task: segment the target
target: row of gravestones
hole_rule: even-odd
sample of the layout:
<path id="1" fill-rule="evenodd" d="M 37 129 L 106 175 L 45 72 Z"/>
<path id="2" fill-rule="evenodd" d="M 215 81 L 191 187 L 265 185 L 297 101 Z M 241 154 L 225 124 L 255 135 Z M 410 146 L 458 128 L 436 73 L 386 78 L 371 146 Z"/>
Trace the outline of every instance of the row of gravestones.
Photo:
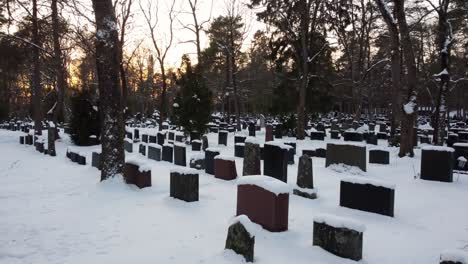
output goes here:
<path id="1" fill-rule="evenodd" d="M 25 133 L 24 135 L 20 135 L 19 138 L 19 143 L 22 145 L 34 145 L 36 151 L 43 154 L 52 156 L 56 156 L 55 145 L 53 144 L 48 144 L 47 148 L 46 149 L 45 140 L 40 136 L 32 135 L 29 133 Z M 46 142 L 51 142 L 55 141 L 55 129 L 51 127 L 50 129 L 49 127 L 48 137 L 48 141 Z"/>

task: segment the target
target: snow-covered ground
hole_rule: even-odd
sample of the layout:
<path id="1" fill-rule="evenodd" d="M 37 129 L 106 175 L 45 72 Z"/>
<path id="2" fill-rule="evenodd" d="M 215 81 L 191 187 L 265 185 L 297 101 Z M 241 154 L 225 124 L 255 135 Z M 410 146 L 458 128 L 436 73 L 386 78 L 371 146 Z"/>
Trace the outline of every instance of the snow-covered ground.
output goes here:
<path id="1" fill-rule="evenodd" d="M 116 180 L 100 183 L 100 172 L 89 165 L 93 147 L 79 148 L 87 154 L 88 165 L 82 166 L 71 162 L 65 156 L 66 147 L 71 143 L 66 137 L 57 142 L 57 157 L 50 157 L 36 152 L 32 146 L 18 145 L 19 132 L 0 130 L 0 264 L 31 263 L 37 264 L 130 263 L 243 263 L 243 258 L 224 248 L 228 225 L 236 210 L 236 181 L 222 181 L 200 171 L 200 202 L 186 203 L 169 197 L 169 170 L 175 165 L 165 162 L 147 161 L 152 167 L 152 187 L 140 190 Z M 440 253 L 446 249 L 459 249 L 468 246 L 468 175 L 455 175 L 453 183 L 432 182 L 415 179 L 420 169 L 420 151 L 416 150 L 416 157 L 399 159 L 395 147 L 391 150 L 391 165 L 368 165 L 368 171 L 359 173 L 358 177 L 366 177 L 395 184 L 395 218 L 339 207 L 339 180 L 358 170 L 339 172 L 325 167 L 325 159 L 313 158 L 314 183 L 318 193 L 318 199 L 311 200 L 291 195 L 289 209 L 289 231 L 280 233 L 272 233 L 257 227 L 255 246 L 255 262 L 260 263 L 352 263 L 353 261 L 340 258 L 312 245 L 313 221 L 314 215 L 329 214 L 350 218 L 365 225 L 363 257 L 362 263 L 390 264 L 399 263 L 438 263 Z M 325 142 L 305 140 L 297 145 L 298 155 L 305 148 L 325 147 Z M 221 154 L 233 156 L 233 134 L 229 133 L 228 147 L 223 148 Z M 288 167 L 289 184 L 295 183 L 297 170 L 297 154 L 296 164 Z M 238 174 L 242 175 L 242 159 L 236 158 Z M 210 144 L 216 146 L 217 134 L 209 134 Z M 193 153 L 188 150 L 187 161 Z M 281 141 L 295 141 L 286 138 Z M 380 147 L 385 147 L 381 140 Z"/>

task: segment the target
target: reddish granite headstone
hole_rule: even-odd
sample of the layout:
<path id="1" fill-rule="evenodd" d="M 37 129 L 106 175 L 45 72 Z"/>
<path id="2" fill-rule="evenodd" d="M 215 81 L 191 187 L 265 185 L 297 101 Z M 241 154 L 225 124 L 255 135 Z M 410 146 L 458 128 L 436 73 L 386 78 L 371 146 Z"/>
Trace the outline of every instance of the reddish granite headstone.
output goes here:
<path id="1" fill-rule="evenodd" d="M 214 169 L 215 177 L 221 179 L 228 180 L 232 180 L 237 178 L 237 175 L 235 162 L 234 158 L 226 157 L 219 155 L 215 157 L 214 164 Z"/>

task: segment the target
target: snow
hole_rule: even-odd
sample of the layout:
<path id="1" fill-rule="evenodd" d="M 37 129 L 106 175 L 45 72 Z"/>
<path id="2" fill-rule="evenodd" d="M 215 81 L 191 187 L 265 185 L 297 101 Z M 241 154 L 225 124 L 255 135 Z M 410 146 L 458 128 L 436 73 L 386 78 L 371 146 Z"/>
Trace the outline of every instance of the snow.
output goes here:
<path id="1" fill-rule="evenodd" d="M 314 217 L 314 222 L 319 223 L 327 224 L 328 225 L 337 228 L 345 228 L 357 231 L 362 233 L 366 230 L 365 225 L 364 225 L 356 221 L 351 219 L 328 214 L 319 214 Z"/>
<path id="2" fill-rule="evenodd" d="M 284 143 L 276 141 L 268 141 L 270 142 L 265 142 L 264 146 L 265 145 L 275 146 L 278 147 L 282 149 L 288 150 L 293 148 L 292 146 L 284 144 Z"/>
<path id="3" fill-rule="evenodd" d="M 411 101 L 407 103 L 403 106 L 403 108 L 405 112 L 405 113 L 409 115 L 414 113 L 415 102 Z"/>
<path id="4" fill-rule="evenodd" d="M 180 166 L 177 166 L 170 169 L 170 173 L 178 173 L 182 175 L 197 175 L 198 177 L 198 171 L 194 169 L 184 167 Z"/>
<path id="5" fill-rule="evenodd" d="M 448 152 L 454 152 L 454 149 L 450 147 L 442 146 L 426 145 L 421 148 L 423 150 L 433 151 Z"/>
<path id="6" fill-rule="evenodd" d="M 255 234 L 259 232 L 257 231 L 262 228 L 260 225 L 254 223 L 245 215 L 238 215 L 240 216 L 233 217 L 229 222 L 229 226 L 239 223 L 241 223 L 249 234 L 251 238 L 255 237 Z"/>
<path id="7" fill-rule="evenodd" d="M 216 155 L 214 159 L 224 160 L 228 161 L 232 161 L 235 162 L 235 157 L 226 155 Z"/>
<path id="8" fill-rule="evenodd" d="M 326 144 L 329 145 L 327 144 L 334 145 L 346 145 L 353 146 L 366 147 L 366 144 L 361 142 L 345 141 L 338 141 L 336 142 Z"/>
<path id="9" fill-rule="evenodd" d="M 465 157 L 461 156 L 456 159 L 460 162 L 465 162 L 466 164 L 467 160 Z"/>
<path id="10" fill-rule="evenodd" d="M 459 143 L 454 143 L 453 146 L 456 147 L 468 147 L 468 143 L 457 142 Z"/>
<path id="11" fill-rule="evenodd" d="M 152 187 L 141 189 L 124 183 L 121 176 L 100 183 L 100 171 L 88 165 L 84 166 L 69 162 L 65 156 L 66 148 L 72 145 L 68 136 L 60 132 L 61 139 L 56 142 L 57 158 L 38 153 L 32 146 L 18 144 L 19 132 L 0 130 L 0 244 L 0 264 L 101 263 L 174 263 L 235 264 L 244 262 L 242 257 L 224 249 L 229 221 L 236 213 L 237 181 L 223 181 L 199 171 L 199 202 L 187 203 L 169 197 L 170 169 L 176 166 L 167 162 L 159 162 L 137 155 L 152 168 Z M 415 147 L 415 158 L 397 158 L 398 148 L 388 147 L 386 141 L 379 140 L 379 146 L 389 151 L 395 162 L 386 166 L 368 164 L 365 177 L 398 185 L 395 200 L 396 217 L 392 218 L 339 207 L 339 186 L 342 178 L 350 175 L 325 168 L 325 159 L 313 157 L 314 185 L 319 191 L 319 199 L 311 200 L 292 195 L 289 198 L 288 232 L 272 233 L 261 228 L 255 229 L 255 262 L 261 264 L 278 264 L 283 263 L 306 264 L 314 263 L 333 264 L 354 263 L 312 246 L 313 221 L 317 214 L 329 214 L 352 219 L 366 226 L 362 262 L 368 264 L 415 264 L 438 263 L 441 251 L 465 247 L 468 235 L 467 224 L 468 176 L 461 174 L 458 180 L 450 184 L 415 180 L 413 175 L 420 172 L 421 149 Z M 326 143 L 343 142 L 327 138 L 325 142 L 308 140 L 298 141 L 297 152 L 324 147 Z M 288 184 L 293 185 L 296 181 L 299 155 L 295 155 L 295 165 L 288 165 Z M 96 146 L 82 147 L 73 146 L 89 159 Z M 232 155 L 235 147 L 231 144 L 220 149 L 222 155 Z M 204 152 L 187 150 L 187 157 L 200 155 L 203 159 Z M 236 170 L 242 171 L 243 159 L 236 157 Z M 217 133 L 208 133 L 209 142 L 217 142 Z M 259 144 L 263 142 L 264 134 L 264 130 L 257 132 Z M 295 139 L 285 137 L 275 141 L 286 142 Z M 228 141 L 233 142 L 234 133 L 229 133 Z"/>
<path id="12" fill-rule="evenodd" d="M 194 153 L 196 154 L 192 154 L 190 160 L 200 160 L 205 158 L 205 154 L 203 153 Z"/>
<path id="13" fill-rule="evenodd" d="M 367 177 L 348 177 L 344 178 L 340 181 L 356 184 L 363 184 L 361 185 L 369 184 L 374 186 L 387 188 L 390 189 L 395 189 L 395 184 L 391 184 L 391 183 L 381 181 Z"/>
<path id="14" fill-rule="evenodd" d="M 162 149 L 161 145 L 154 143 L 148 143 L 147 146 L 150 147 L 158 149 Z"/>
<path id="15" fill-rule="evenodd" d="M 449 75 L 449 74 L 446 68 L 445 68 L 439 73 L 432 76 L 435 77 L 440 77 L 444 75 Z"/>
<path id="16" fill-rule="evenodd" d="M 460 250 L 445 250 L 441 253 L 440 257 L 440 261 L 446 261 L 457 262 L 465 264 L 468 263 L 468 252 Z"/>
<path id="17" fill-rule="evenodd" d="M 206 151 L 215 152 L 220 152 L 221 150 L 221 148 L 214 147 L 210 147 L 206 149 Z"/>
<path id="18" fill-rule="evenodd" d="M 132 155 L 125 157 L 125 162 L 131 164 L 138 166 L 140 172 L 152 171 L 152 168 L 149 163 L 148 163 L 140 157 Z"/>
<path id="19" fill-rule="evenodd" d="M 254 185 L 269 191 L 277 195 L 291 192 L 291 187 L 287 184 L 270 176 L 256 175 L 249 176 L 251 175 L 247 176 L 243 176 L 237 181 L 238 185 Z"/>
<path id="20" fill-rule="evenodd" d="M 239 146 L 245 146 L 245 143 L 237 143 L 234 145 Z"/>
<path id="21" fill-rule="evenodd" d="M 173 144 L 175 145 L 173 146 L 184 147 L 184 149 L 186 145 L 184 143 L 180 142 L 174 142 Z"/>

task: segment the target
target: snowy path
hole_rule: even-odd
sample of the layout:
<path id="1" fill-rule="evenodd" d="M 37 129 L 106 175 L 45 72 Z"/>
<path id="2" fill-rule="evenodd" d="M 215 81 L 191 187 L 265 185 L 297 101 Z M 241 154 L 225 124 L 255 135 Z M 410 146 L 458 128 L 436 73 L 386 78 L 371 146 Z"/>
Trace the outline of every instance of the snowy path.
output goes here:
<path id="1" fill-rule="evenodd" d="M 242 258 L 232 253 L 223 251 L 229 219 L 235 215 L 236 183 L 222 181 L 201 173 L 200 178 L 200 202 L 187 203 L 169 198 L 169 168 L 174 165 L 163 162 L 151 162 L 153 187 L 140 190 L 116 181 L 99 184 L 99 171 L 89 166 L 76 165 L 65 158 L 66 141 L 57 144 L 58 157 L 52 158 L 36 152 L 32 147 L 18 144 L 19 132 L 0 130 L 0 264 L 32 263 L 36 264 L 93 263 L 243 263 Z M 290 198 L 289 232 L 275 233 L 259 230 L 256 237 L 255 257 L 257 263 L 352 263 L 312 246 L 312 231 L 313 217 L 318 213 L 329 213 L 352 218 L 365 224 L 363 263 L 438 263 L 439 253 L 444 249 L 460 248 L 468 244 L 468 175 L 451 184 L 413 180 L 414 171 L 419 172 L 419 159 L 395 159 L 393 149 L 391 165 L 387 166 L 368 165 L 369 169 L 363 176 L 376 178 L 396 184 L 395 218 L 387 217 L 339 207 L 339 179 L 349 175 L 324 168 L 324 159 L 314 158 L 314 178 L 319 198 L 313 201 L 294 196 Z M 298 146 L 298 154 L 305 147 L 316 147 L 318 143 L 307 141 Z M 289 166 L 289 182 L 295 182 L 296 166 Z M 234 150 L 229 146 L 221 153 L 232 155 Z M 236 159 L 239 175 L 242 167 L 241 159 Z M 82 148 L 89 153 L 87 159 L 89 163 L 91 148 Z M 209 141 L 215 142 L 216 135 L 212 134 Z M 232 145 L 233 141 L 230 134 L 228 143 Z"/>

